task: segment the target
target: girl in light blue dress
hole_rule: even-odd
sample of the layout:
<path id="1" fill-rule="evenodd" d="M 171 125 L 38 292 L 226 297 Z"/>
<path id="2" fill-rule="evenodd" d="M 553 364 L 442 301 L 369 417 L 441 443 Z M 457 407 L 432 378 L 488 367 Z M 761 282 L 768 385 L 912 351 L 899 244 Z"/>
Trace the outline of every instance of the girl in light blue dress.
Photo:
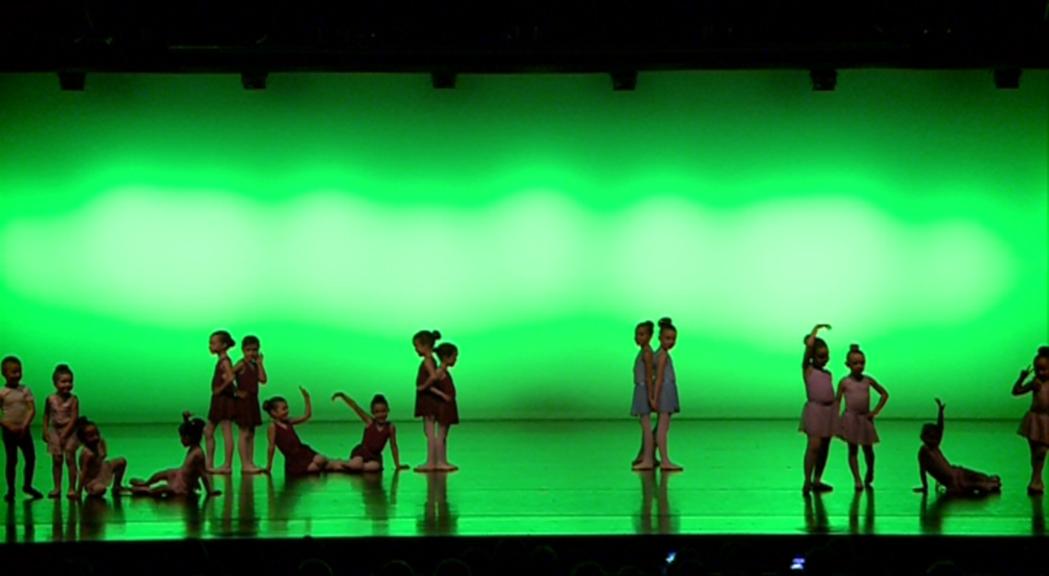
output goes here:
<path id="1" fill-rule="evenodd" d="M 650 343 L 654 333 L 654 323 L 650 321 L 645 321 L 638 324 L 635 330 L 635 343 L 639 346 L 640 350 L 635 360 L 633 371 L 634 386 L 633 401 L 631 411 L 632 416 L 639 417 L 642 431 L 642 441 L 639 453 L 633 464 L 633 470 L 651 470 L 654 466 L 654 433 L 652 429 L 650 415 L 653 409 L 649 399 L 649 392 L 652 386 L 652 381 L 654 374 L 654 355 Z"/>
<path id="2" fill-rule="evenodd" d="M 660 469 L 667 471 L 681 471 L 682 467 L 672 462 L 669 457 L 667 440 L 671 416 L 680 411 L 676 381 L 676 377 L 673 362 L 670 356 L 670 350 L 676 345 L 677 330 L 670 318 L 663 317 L 659 322 L 659 337 L 660 347 L 655 356 L 656 365 L 654 385 L 649 393 L 649 402 L 659 414 L 658 419 L 656 443 L 658 446 L 661 460 Z"/>

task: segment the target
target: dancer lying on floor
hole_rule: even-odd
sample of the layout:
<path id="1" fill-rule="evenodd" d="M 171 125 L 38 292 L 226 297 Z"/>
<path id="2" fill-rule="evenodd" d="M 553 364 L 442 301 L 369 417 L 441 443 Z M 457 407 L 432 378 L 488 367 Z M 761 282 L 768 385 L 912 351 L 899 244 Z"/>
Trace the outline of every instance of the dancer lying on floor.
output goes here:
<path id="1" fill-rule="evenodd" d="M 938 415 L 937 424 L 928 423 L 923 425 L 921 433 L 922 445 L 918 453 L 921 482 L 921 487 L 915 488 L 915 492 L 927 492 L 927 474 L 932 476 L 936 481 L 938 486 L 942 486 L 948 495 L 961 496 L 976 496 L 999 492 L 1001 488 L 1000 478 L 950 464 L 940 449 L 944 430 L 944 412 L 945 406 L 937 397 Z"/>
<path id="2" fill-rule="evenodd" d="M 271 473 L 275 450 L 279 449 L 284 458 L 285 464 L 284 469 L 286 478 L 298 477 L 315 474 L 325 471 L 348 471 L 348 462 L 328 458 L 316 452 L 307 445 L 302 443 L 295 430 L 295 426 L 307 422 L 312 416 L 312 405 L 310 395 L 305 388 L 299 387 L 305 403 L 305 414 L 298 418 L 291 418 L 287 401 L 282 397 L 273 397 L 263 402 L 263 409 L 270 415 L 272 422 L 268 429 L 268 445 L 266 473 Z"/>
<path id="3" fill-rule="evenodd" d="M 221 492 L 214 489 L 206 470 L 206 458 L 200 445 L 206 424 L 201 418 L 192 418 L 188 411 L 183 413 L 183 421 L 179 428 L 179 434 L 182 445 L 188 448 L 182 467 L 158 471 L 146 480 L 134 479 L 130 481 L 133 494 L 157 497 L 174 497 L 195 496 L 199 485 L 203 484 L 205 496 L 218 496 Z"/>

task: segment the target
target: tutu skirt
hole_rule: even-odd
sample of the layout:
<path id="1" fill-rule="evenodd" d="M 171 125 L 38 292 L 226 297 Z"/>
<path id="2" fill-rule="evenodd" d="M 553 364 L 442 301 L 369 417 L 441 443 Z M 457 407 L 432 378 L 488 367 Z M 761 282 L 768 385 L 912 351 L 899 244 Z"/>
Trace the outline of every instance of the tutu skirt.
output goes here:
<path id="1" fill-rule="evenodd" d="M 851 444 L 855 444 L 863 446 L 869 446 L 879 442 L 879 439 L 875 429 L 873 421 L 868 418 L 867 414 L 863 414 L 846 411 L 841 417 L 838 429 L 838 436 L 842 439 Z"/>
<path id="2" fill-rule="evenodd" d="M 1049 414 L 1045 413 L 1029 411 L 1024 417 L 1019 428 L 1018 433 L 1023 436 L 1034 442 L 1042 444 L 1049 445 Z"/>
<path id="3" fill-rule="evenodd" d="M 823 404 L 809 401 L 805 405 L 802 412 L 799 430 L 809 436 L 823 438 L 830 438 L 836 435 L 838 431 L 838 418 L 835 404 Z"/>

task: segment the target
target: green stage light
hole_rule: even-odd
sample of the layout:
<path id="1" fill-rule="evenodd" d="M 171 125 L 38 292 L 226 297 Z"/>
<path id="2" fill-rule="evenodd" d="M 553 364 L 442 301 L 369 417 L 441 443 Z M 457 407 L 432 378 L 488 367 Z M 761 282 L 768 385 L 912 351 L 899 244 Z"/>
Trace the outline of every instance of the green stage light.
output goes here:
<path id="1" fill-rule="evenodd" d="M 463 76 L 452 91 L 434 91 L 416 75 L 271 75 L 265 91 L 244 91 L 220 76 L 93 76 L 90 92 L 58 92 L 47 74 L 0 77 L 0 182 L 0 293 L 3 351 L 23 357 L 27 382 L 43 397 L 54 363 L 71 363 L 85 413 L 102 422 L 175 420 L 182 409 L 205 412 L 213 362 L 205 347 L 212 329 L 259 335 L 270 373 L 268 392 L 294 395 L 297 384 L 313 390 L 319 419 L 346 417 L 324 399 L 339 388 L 366 400 L 377 391 L 389 396 L 394 419 L 411 415 L 416 364 L 409 337 L 420 328 L 438 328 L 463 350 L 456 373 L 464 419 L 623 418 L 629 413 L 634 323 L 670 314 L 681 329 L 675 356 L 684 417 L 796 418 L 804 398 L 799 368 L 802 336 L 816 322 L 830 322 L 831 370 L 844 376 L 844 350 L 855 341 L 867 351 L 869 369 L 892 393 L 885 417 L 927 417 L 933 396 L 945 397 L 955 417 L 1017 417 L 1026 406 L 1008 395 L 1014 377 L 1049 335 L 1049 181 L 1049 73 L 1029 71 L 1018 90 L 998 91 L 981 72 L 845 71 L 834 93 L 812 93 L 805 72 L 648 73 L 644 89 L 626 96 L 608 89 L 606 76 Z"/>

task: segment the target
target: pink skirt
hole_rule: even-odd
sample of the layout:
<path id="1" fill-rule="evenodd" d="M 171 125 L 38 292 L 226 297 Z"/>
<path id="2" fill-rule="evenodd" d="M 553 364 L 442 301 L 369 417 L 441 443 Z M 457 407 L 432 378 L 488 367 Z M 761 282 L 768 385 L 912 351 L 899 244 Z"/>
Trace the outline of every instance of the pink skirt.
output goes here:
<path id="1" fill-rule="evenodd" d="M 1042 444 L 1049 445 L 1049 414 L 1045 413 L 1029 411 L 1024 417 L 1019 428 L 1018 433 L 1023 436 L 1034 442 Z"/>
<path id="2" fill-rule="evenodd" d="M 868 419 L 867 414 L 862 414 L 846 411 L 842 416 L 840 420 L 838 436 L 842 439 L 851 444 L 855 444 L 863 446 L 869 446 L 879 442 L 879 439 L 872 420 Z"/>
<path id="3" fill-rule="evenodd" d="M 799 427 L 800 431 L 811 437 L 828 438 L 835 436 L 838 430 L 838 421 L 835 404 L 823 404 L 809 401 L 805 404 L 803 410 Z"/>

